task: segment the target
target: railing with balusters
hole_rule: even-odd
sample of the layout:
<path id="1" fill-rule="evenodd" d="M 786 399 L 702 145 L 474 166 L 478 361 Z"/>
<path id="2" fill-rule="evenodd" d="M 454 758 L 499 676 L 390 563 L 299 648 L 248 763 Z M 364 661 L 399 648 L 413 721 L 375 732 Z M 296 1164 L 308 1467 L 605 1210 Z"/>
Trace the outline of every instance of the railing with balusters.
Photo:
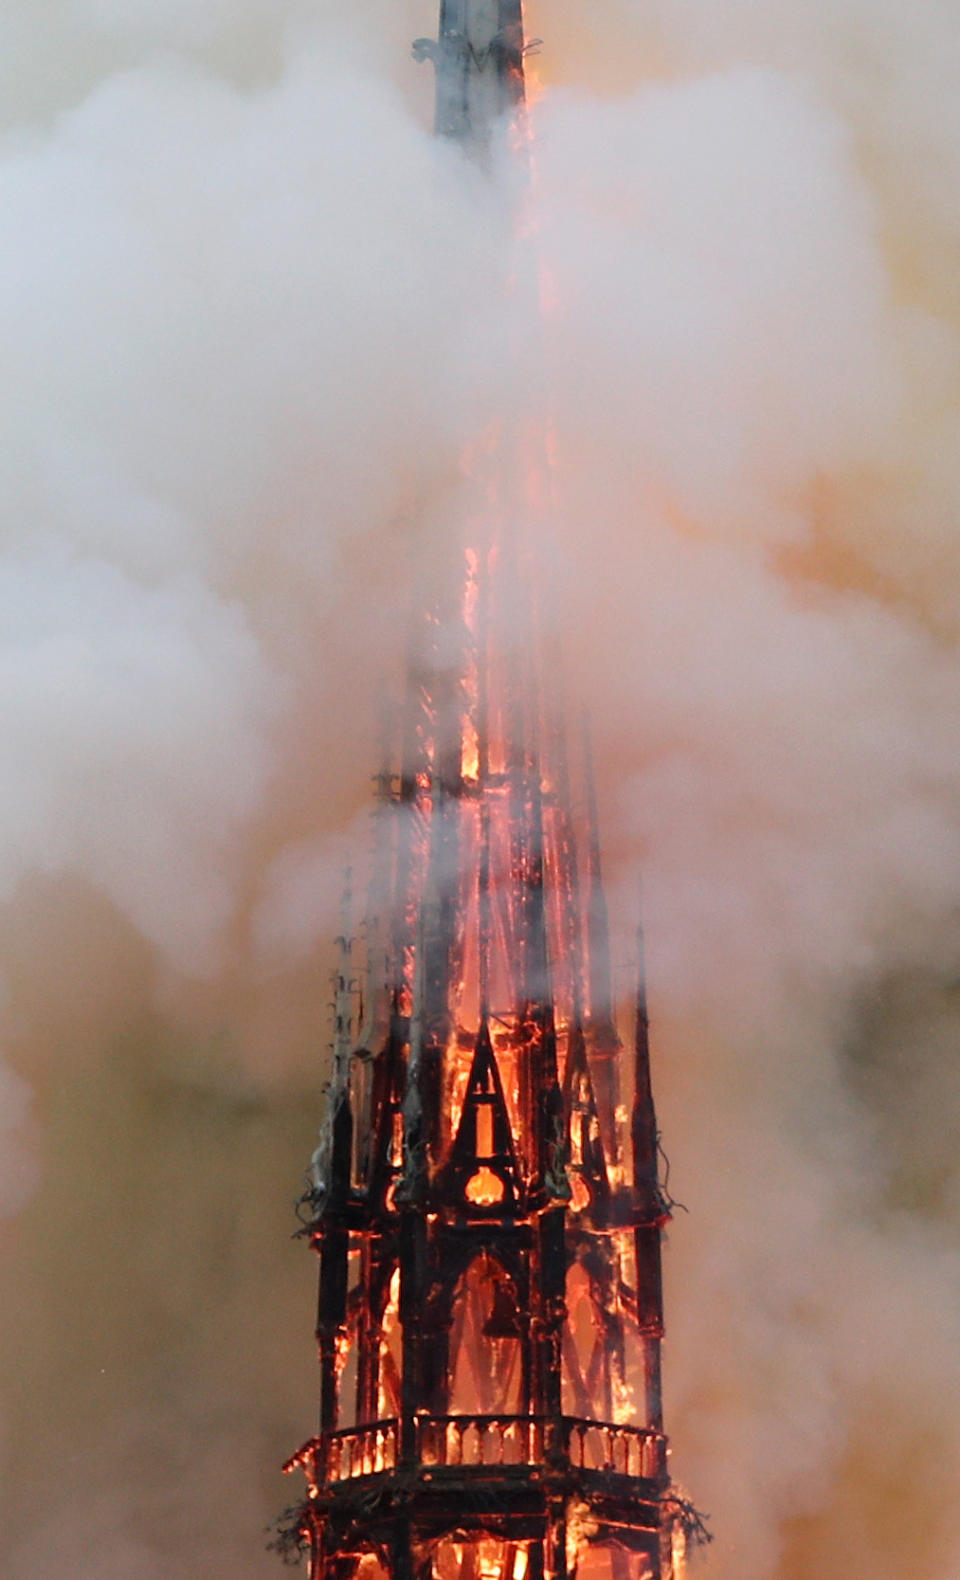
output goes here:
<path id="1" fill-rule="evenodd" d="M 544 1465 L 566 1459 L 572 1467 L 582 1471 L 656 1480 L 666 1476 L 666 1440 L 658 1433 L 630 1425 L 607 1423 L 576 1417 L 554 1418 L 527 1416 L 455 1415 L 433 1416 L 419 1413 L 414 1419 L 414 1457 L 426 1476 L 443 1469 Z M 394 1470 L 400 1461 L 400 1423 L 394 1418 L 329 1433 L 305 1446 L 298 1458 L 309 1467 L 316 1482 L 337 1483 Z"/>
<path id="2" fill-rule="evenodd" d="M 319 1441 L 325 1460 L 325 1480 L 330 1481 L 344 1481 L 355 1477 L 371 1475 L 394 1469 L 398 1460 L 398 1442 L 399 1424 L 396 1419 L 386 1419 L 373 1424 L 332 1432 Z"/>
<path id="3" fill-rule="evenodd" d="M 434 1417 L 423 1415 L 416 1418 L 416 1448 L 418 1461 L 427 1468 L 438 1467 L 531 1465 L 542 1463 L 549 1448 L 551 1423 L 543 1418 L 526 1416 L 451 1415 Z"/>
<path id="4" fill-rule="evenodd" d="M 562 1417 L 567 1457 L 571 1464 L 579 1469 L 611 1472 L 632 1477 L 656 1479 L 666 1474 L 666 1439 L 653 1431 L 622 1424 L 601 1423 L 584 1418 Z"/>

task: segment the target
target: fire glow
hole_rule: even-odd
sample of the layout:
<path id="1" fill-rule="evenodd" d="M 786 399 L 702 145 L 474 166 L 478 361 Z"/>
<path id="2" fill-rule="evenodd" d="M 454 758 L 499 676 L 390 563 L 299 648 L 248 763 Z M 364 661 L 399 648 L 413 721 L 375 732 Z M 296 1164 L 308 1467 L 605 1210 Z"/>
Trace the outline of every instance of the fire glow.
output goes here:
<path id="1" fill-rule="evenodd" d="M 362 990 L 355 992 L 349 916 L 342 928 L 331 1099 L 304 1202 L 304 1227 L 320 1256 L 321 1431 L 290 1462 L 306 1470 L 310 1498 L 293 1521 L 315 1580 L 382 1572 L 398 1580 L 677 1580 L 695 1514 L 670 1484 L 661 1408 L 661 1231 L 669 1210 L 659 1179 L 641 950 L 630 1090 L 623 1094 L 591 754 L 585 729 L 570 751 L 555 656 L 542 650 L 537 610 L 538 564 L 525 527 L 550 509 L 546 441 L 493 422 L 462 465 L 478 506 L 423 574 L 405 698 L 384 742 Z M 439 41 L 414 45 L 437 69 L 437 128 L 484 162 L 497 124 L 506 116 L 522 144 L 524 39 L 519 0 L 460 0 L 442 10 Z"/>
<path id="2" fill-rule="evenodd" d="M 689 1514 L 669 1482 L 660 1407 L 660 1232 L 668 1210 L 659 1183 L 642 974 L 636 1008 L 631 1089 L 621 1092 L 622 1044 L 615 1022 L 596 804 L 586 734 L 571 754 L 559 716 L 558 689 L 542 683 L 543 666 L 507 628 L 518 590 L 532 604 L 527 557 L 508 541 L 492 507 L 479 536 L 450 561 L 448 582 L 423 609 L 405 704 L 395 726 L 395 758 L 382 764 L 362 989 L 355 986 L 348 921 L 341 940 L 333 1091 L 305 1205 L 306 1228 L 321 1257 L 319 1334 L 323 1377 L 320 1433 L 290 1462 L 306 1470 L 311 1491 L 302 1527 L 316 1580 L 340 1564 L 397 1574 L 399 1548 L 435 1580 L 575 1574 L 594 1580 L 639 1580 L 680 1575 Z M 398 1535 L 395 1477 L 417 1487 L 413 1527 Z M 544 1500 L 541 1517 L 515 1502 L 518 1487 Z M 574 814 L 572 758 L 579 772 L 581 817 Z"/>

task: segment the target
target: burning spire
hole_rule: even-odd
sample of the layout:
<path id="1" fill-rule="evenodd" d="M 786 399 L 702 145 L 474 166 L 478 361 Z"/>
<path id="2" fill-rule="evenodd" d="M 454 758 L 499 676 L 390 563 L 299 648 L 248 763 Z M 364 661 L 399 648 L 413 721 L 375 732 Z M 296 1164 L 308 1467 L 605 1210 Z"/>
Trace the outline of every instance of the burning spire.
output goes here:
<path id="1" fill-rule="evenodd" d="M 517 632 L 517 609 L 536 606 L 536 570 L 496 503 L 509 486 L 498 477 L 486 503 L 430 566 L 417 613 L 400 737 L 380 772 L 374 918 L 368 972 L 364 1026 L 350 1042 L 350 924 L 340 938 L 335 1065 L 326 1142 L 317 1152 L 305 1201 L 305 1229 L 320 1256 L 321 1429 L 289 1463 L 305 1470 L 310 1491 L 291 1528 L 309 1550 L 311 1580 L 671 1580 L 679 1570 L 678 1501 L 670 1486 L 660 1398 L 660 1233 L 666 1214 L 660 1190 L 643 987 L 638 1002 L 631 1155 L 623 1156 L 619 1059 L 589 743 L 582 752 L 585 827 L 576 819 L 561 714 L 531 633 Z M 437 65 L 437 129 L 472 147 L 485 145 L 495 122 L 523 104 L 523 30 L 518 0 L 443 0 L 439 42 L 414 46 Z M 511 474 L 504 440 L 492 468 Z"/>

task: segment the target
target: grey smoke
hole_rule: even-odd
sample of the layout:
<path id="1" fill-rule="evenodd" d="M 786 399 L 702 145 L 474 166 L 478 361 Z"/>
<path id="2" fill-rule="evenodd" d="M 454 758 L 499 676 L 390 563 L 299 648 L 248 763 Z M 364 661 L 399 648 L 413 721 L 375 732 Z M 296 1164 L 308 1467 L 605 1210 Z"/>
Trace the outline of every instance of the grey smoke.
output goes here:
<path id="1" fill-rule="evenodd" d="M 529 225 L 514 244 L 496 193 L 428 137 L 429 86 L 406 59 L 407 40 L 431 29 L 429 6 L 90 3 L 5 11 L 0 322 L 5 373 L 0 578 L 2 1048 L 2 1402 L 7 1574 L 66 1566 L 78 1577 L 275 1573 L 259 1531 L 286 1493 L 271 1468 L 313 1428 L 310 1258 L 285 1238 L 322 1084 L 327 954 L 345 861 L 364 840 L 380 681 L 402 662 L 410 567 L 466 507 L 459 458 L 493 413 L 550 424 L 556 509 L 550 524 L 550 610 L 594 722 L 624 981 L 638 869 L 643 865 L 659 1100 L 683 1214 L 670 1235 L 667 1370 L 676 1470 L 711 1514 L 718 1539 L 702 1571 L 723 1580 L 950 1578 L 958 1567 L 956 962 L 958 957 L 957 376 L 955 27 L 945 7 L 637 4 L 544 8 Z M 513 284 L 539 275 L 543 313 Z"/>

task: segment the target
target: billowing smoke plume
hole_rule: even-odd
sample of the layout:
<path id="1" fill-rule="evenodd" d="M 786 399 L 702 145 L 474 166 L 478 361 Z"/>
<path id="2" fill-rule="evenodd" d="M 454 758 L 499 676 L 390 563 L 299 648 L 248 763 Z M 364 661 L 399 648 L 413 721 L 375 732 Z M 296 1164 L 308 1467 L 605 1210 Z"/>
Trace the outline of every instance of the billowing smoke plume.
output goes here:
<path id="1" fill-rule="evenodd" d="M 62 1570 L 80 1580 L 274 1574 L 260 1531 L 285 1496 L 272 1468 L 312 1428 L 311 1263 L 284 1235 L 316 1122 L 327 1019 L 326 949 L 350 852 L 363 845 L 380 695 L 403 663 L 410 569 L 460 509 L 459 456 L 492 416 L 549 422 L 553 475 L 548 611 L 594 719 L 625 991 L 638 873 L 643 868 L 659 1100 L 681 1212 L 668 1250 L 668 1405 L 678 1474 L 710 1514 L 717 1539 L 703 1570 L 719 1580 L 952 1580 L 960 1563 L 954 1495 L 960 1468 L 957 903 L 960 886 L 958 599 L 958 40 L 945 8 L 743 1 L 542 7 L 531 192 L 518 241 L 493 185 L 428 136 L 430 82 L 407 60 L 408 40 L 434 25 L 428 3 L 333 8 L 316 0 L 80 0 L 37 8 L 15 1 L 0 18 L 3 396 L 0 675 L 5 748 L 0 779 L 2 1353 L 0 1387 L 6 1556 L 10 1580 Z M 515 286 L 538 270 L 542 312 Z"/>

